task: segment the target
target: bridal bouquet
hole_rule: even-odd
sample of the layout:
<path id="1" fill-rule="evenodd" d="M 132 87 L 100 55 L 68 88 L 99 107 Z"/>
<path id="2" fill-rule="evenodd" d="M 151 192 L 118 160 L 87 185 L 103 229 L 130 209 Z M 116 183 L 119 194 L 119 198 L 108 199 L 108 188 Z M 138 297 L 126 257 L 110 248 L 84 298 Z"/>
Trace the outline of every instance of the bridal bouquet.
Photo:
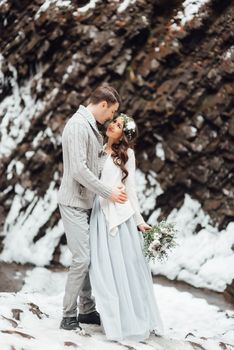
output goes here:
<path id="1" fill-rule="evenodd" d="M 177 232 L 173 224 L 169 223 L 165 221 L 161 221 L 161 222 L 154 226 L 149 230 L 148 230 L 143 233 L 144 243 L 144 255 L 150 260 L 152 257 L 153 261 L 157 258 L 162 261 L 168 257 L 168 251 L 175 247 L 177 244 L 175 240 L 175 236 Z"/>

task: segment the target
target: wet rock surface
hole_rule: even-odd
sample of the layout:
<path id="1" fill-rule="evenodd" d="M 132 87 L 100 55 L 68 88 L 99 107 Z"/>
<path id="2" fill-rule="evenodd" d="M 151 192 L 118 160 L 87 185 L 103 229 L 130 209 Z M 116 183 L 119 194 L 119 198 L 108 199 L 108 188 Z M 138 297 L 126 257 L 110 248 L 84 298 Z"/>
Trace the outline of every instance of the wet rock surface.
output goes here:
<path id="1" fill-rule="evenodd" d="M 14 263 L 8 264 L 4 263 L 0 263 L 0 273 L 1 277 L 0 288 L 0 292 L 17 292 L 22 288 L 27 271 L 31 270 L 33 268 L 30 264 L 25 265 L 21 265 Z"/>

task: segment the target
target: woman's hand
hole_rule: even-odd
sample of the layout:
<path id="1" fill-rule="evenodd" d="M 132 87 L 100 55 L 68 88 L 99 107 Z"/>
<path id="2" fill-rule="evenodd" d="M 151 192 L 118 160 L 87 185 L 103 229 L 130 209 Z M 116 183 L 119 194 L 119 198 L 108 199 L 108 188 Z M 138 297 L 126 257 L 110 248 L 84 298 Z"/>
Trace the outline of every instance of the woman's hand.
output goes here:
<path id="1" fill-rule="evenodd" d="M 152 227 L 147 224 L 148 223 L 144 223 L 139 225 L 138 224 L 138 229 L 142 232 L 144 232 L 152 228 Z"/>

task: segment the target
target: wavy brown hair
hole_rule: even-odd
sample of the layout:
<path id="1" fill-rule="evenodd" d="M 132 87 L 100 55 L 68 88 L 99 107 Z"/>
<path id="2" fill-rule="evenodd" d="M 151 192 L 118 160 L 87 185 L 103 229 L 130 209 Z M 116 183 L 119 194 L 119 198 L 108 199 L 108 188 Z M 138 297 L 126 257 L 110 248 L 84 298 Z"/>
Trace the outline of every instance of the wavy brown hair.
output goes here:
<path id="1" fill-rule="evenodd" d="M 134 148 L 138 134 L 138 131 L 136 127 L 136 132 L 134 136 L 130 141 L 127 136 L 125 132 L 123 130 L 122 140 L 118 142 L 120 143 L 113 143 L 112 148 L 113 154 L 110 156 L 112 157 L 115 164 L 120 167 L 121 170 L 123 175 L 122 179 L 122 183 L 124 183 L 128 176 L 128 171 L 125 166 L 129 158 L 127 152 L 129 147 L 130 148 Z"/>

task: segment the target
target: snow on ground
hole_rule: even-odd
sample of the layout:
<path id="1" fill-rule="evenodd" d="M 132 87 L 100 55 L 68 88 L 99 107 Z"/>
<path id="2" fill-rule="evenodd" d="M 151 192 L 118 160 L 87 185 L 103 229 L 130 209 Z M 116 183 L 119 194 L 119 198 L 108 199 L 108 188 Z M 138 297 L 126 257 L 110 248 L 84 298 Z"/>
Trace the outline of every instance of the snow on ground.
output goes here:
<path id="1" fill-rule="evenodd" d="M 52 272 L 44 268 L 37 267 L 28 273 L 23 289 L 17 293 L 0 293 L 0 350 L 11 350 L 13 345 L 16 350 L 22 349 L 27 350 L 60 350 L 70 347 L 82 349 L 108 350 L 126 348 L 148 350 L 152 349 L 159 350 L 183 350 L 202 349 L 194 346 L 188 341 L 201 345 L 205 349 L 210 350 L 223 349 L 230 350 L 234 347 L 222 344 L 234 344 L 234 312 L 229 310 L 221 310 L 202 299 L 193 297 L 190 293 L 180 292 L 174 288 L 155 285 L 155 294 L 164 324 L 165 334 L 161 337 L 156 337 L 152 334 L 149 339 L 138 343 L 130 341 L 112 342 L 106 340 L 102 327 L 83 325 L 87 335 L 81 335 L 74 331 L 59 330 L 59 324 L 61 319 L 62 301 L 66 276 L 66 272 Z M 13 318 L 12 309 L 20 309 L 20 321 Z M 26 335 L 32 337 L 30 340 Z"/>

